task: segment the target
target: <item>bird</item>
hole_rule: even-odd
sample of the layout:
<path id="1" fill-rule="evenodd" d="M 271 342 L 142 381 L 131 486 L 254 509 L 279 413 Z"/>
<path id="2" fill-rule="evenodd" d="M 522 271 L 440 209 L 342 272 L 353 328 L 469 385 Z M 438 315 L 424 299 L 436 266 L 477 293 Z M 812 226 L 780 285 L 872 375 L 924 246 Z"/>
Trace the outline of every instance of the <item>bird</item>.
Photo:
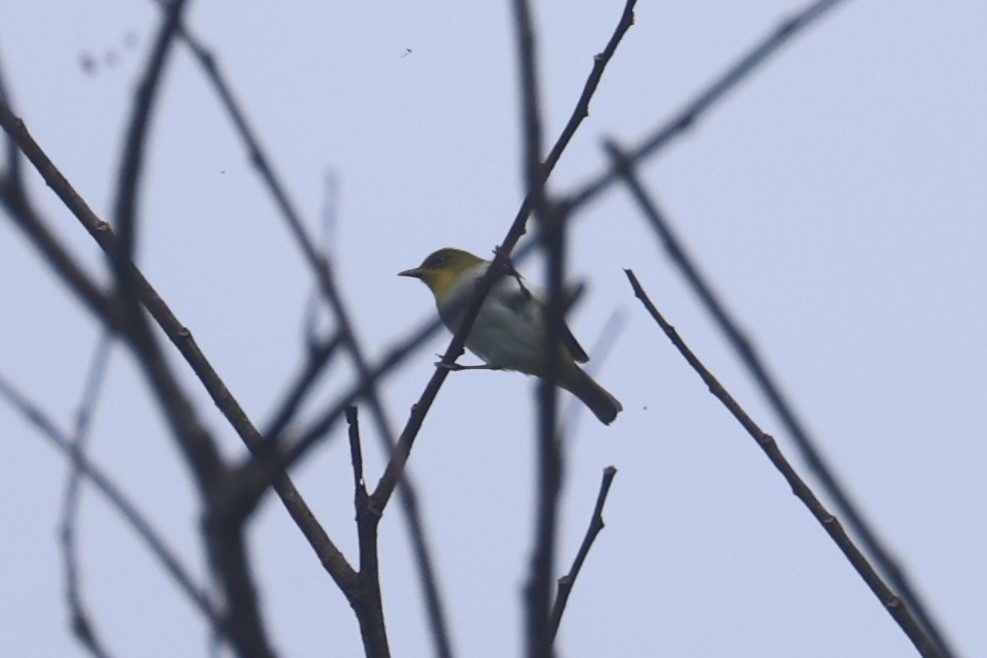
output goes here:
<path id="1" fill-rule="evenodd" d="M 455 366 L 451 369 L 480 369 L 511 370 L 548 379 L 545 351 L 547 316 L 545 296 L 515 272 L 499 278 L 485 298 L 465 343 L 467 348 L 485 362 L 486 366 Z M 454 248 L 442 248 L 432 253 L 417 267 L 402 271 L 397 275 L 421 280 L 432 291 L 440 318 L 450 331 L 456 332 L 465 314 L 469 299 L 476 289 L 476 285 L 491 263 L 469 252 Z M 568 327 L 563 324 L 553 383 L 573 394 L 585 404 L 603 424 L 609 425 L 622 409 L 621 403 L 587 374 L 578 364 L 587 362 L 589 358 Z"/>

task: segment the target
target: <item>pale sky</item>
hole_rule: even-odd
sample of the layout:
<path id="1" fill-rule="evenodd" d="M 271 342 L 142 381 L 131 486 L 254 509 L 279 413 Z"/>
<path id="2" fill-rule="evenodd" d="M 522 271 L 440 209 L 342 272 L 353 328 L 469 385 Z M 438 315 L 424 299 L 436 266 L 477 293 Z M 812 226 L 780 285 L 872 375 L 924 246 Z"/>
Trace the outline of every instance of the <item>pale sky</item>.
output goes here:
<path id="1" fill-rule="evenodd" d="M 851 0 L 802 35 L 640 172 L 699 263 L 769 363 L 850 492 L 911 577 L 960 656 L 987 656 L 987 544 L 986 349 L 987 219 L 987 5 L 977 0 L 943 3 Z M 567 570 L 588 523 L 604 466 L 618 467 L 601 532 L 578 581 L 560 630 L 559 656 L 914 656 L 911 644 L 752 441 L 709 393 L 634 299 L 622 269 L 633 268 L 654 301 L 695 351 L 808 478 L 805 464 L 619 185 L 582 212 L 571 235 L 570 276 L 590 283 L 569 324 L 589 349 L 614 311 L 625 315 L 625 327 L 594 373 L 626 409 L 609 428 L 584 413 L 570 438 L 557 563 Z M 394 275 L 441 246 L 457 246 L 486 256 L 501 241 L 523 195 L 514 36 L 509 3 L 249 3 L 191 3 L 187 24 L 214 52 L 309 227 L 317 233 L 327 173 L 339 177 L 340 204 L 331 243 L 338 277 L 371 359 L 435 311 L 425 287 Z M 141 205 L 139 265 L 192 334 L 256 424 L 264 425 L 303 357 L 303 318 L 313 282 L 201 73 L 179 46 L 156 114 Z M 536 381 L 515 373 L 463 372 L 449 376 L 410 457 L 458 656 L 518 656 L 524 641 L 521 595 L 531 544 Z M 35 137 L 98 214 L 109 219 L 123 123 L 159 17 L 155 2 L 7 2 L 0 5 L 0 66 L 16 107 Z M 552 192 L 569 192 L 605 167 L 604 137 L 633 145 L 804 1 L 642 2 L 636 20 L 607 71 L 585 122 L 549 184 Z M 67 464 L 15 412 L 0 403 L 3 558 L 0 562 L 0 635 L 9 656 L 82 655 L 68 628 L 56 531 Z M 206 656 L 209 630 L 116 514 L 87 488 L 80 523 L 84 594 L 101 635 L 117 656 Z M 99 329 L 59 284 L 8 220 L 0 228 L 0 371 L 68 428 Z M 128 353 L 116 350 L 94 428 L 92 458 L 114 476 L 204 581 L 205 576 L 192 483 Z M 283 656 L 362 656 L 356 618 L 278 502 L 268 498 L 249 536 L 269 630 Z M 535 7 L 547 137 L 555 140 L 624 3 L 595 3 L 544 2 Z M 394 504 L 381 523 L 383 602 L 394 656 L 430 655 L 431 647 L 403 520 Z M 349 456 L 340 428 L 294 476 L 333 539 L 353 558 L 356 549 Z M 387 382 L 383 392 L 393 425 L 401 428 L 450 338 L 445 332 Z M 96 246 L 32 172 L 31 191 L 57 233 L 97 273 L 106 271 Z M 244 450 L 178 355 L 172 361 L 229 456 Z M 329 404 L 353 374 L 337 365 L 308 412 Z M 376 482 L 383 464 L 370 422 L 365 423 L 367 479 Z M 522 268 L 537 281 L 541 268 L 532 260 Z"/>

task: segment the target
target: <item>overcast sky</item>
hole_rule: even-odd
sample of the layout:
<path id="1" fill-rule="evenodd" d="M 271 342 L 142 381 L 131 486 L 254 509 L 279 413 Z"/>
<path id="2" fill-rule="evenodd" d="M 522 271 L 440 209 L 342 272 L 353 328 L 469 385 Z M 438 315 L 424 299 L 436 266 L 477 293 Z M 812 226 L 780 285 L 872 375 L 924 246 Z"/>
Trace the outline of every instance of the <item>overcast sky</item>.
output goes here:
<path id="1" fill-rule="evenodd" d="M 987 310 L 987 75 L 987 3 L 850 0 L 794 42 L 641 172 L 648 186 L 789 393 L 832 464 L 915 583 L 960 655 L 987 656 L 987 529 L 982 508 L 987 496 Z M 621 268 L 633 268 L 669 321 L 805 474 L 797 452 L 622 190 L 616 186 L 580 214 L 571 237 L 570 275 L 590 285 L 569 323 L 591 350 L 614 312 L 626 320 L 616 343 L 594 372 L 626 409 L 609 428 L 584 413 L 569 440 L 558 561 L 567 567 L 585 530 L 605 465 L 618 467 L 605 520 L 564 617 L 558 647 L 565 656 L 913 656 L 911 644 L 752 441 L 707 391 L 634 299 Z M 435 311 L 420 283 L 394 276 L 440 246 L 458 246 L 486 256 L 503 237 L 523 195 L 514 38 L 509 3 L 281 2 L 191 3 L 187 24 L 212 48 L 309 226 L 317 232 L 328 174 L 339 180 L 338 216 L 330 240 L 341 286 L 372 358 Z M 267 420 L 304 355 L 301 337 L 312 280 L 200 71 L 178 47 L 155 119 L 141 209 L 139 265 L 196 339 L 256 424 Z M 521 590 L 532 540 L 534 381 L 516 373 L 461 373 L 448 378 L 410 458 L 459 655 L 517 656 L 523 641 Z M 17 111 L 49 155 L 97 212 L 109 218 L 124 120 L 159 17 L 154 2 L 76 1 L 0 4 L 0 66 Z M 642 2 L 636 20 L 605 75 L 586 121 L 549 184 L 553 192 L 568 192 L 606 165 L 602 138 L 633 144 L 805 1 Z M 0 631 L 7 656 L 79 655 L 67 624 L 56 532 L 66 464 L 16 413 L 2 403 Z M 7 221 L 0 226 L 0 370 L 68 427 L 99 331 Z M 80 527 L 86 598 L 105 641 L 120 656 L 204 656 L 209 631 L 119 518 L 87 488 Z M 110 471 L 205 580 L 192 483 L 128 355 L 117 350 L 94 428 L 93 459 Z M 280 505 L 268 499 L 249 537 L 273 640 L 285 656 L 355 656 L 362 652 L 356 618 Z M 594 60 L 614 29 L 622 1 L 535 3 L 546 135 L 555 140 Z M 429 655 L 431 649 L 403 521 L 394 505 L 382 521 L 382 580 L 391 646 L 395 656 Z M 353 557 L 356 549 L 349 456 L 338 431 L 297 474 L 298 485 L 334 539 Z M 449 339 L 444 333 L 389 381 L 383 392 L 395 426 L 402 425 Z M 97 247 L 32 173 L 32 193 L 62 239 L 97 273 L 104 269 Z M 175 353 L 174 362 L 230 457 L 244 450 Z M 309 413 L 331 400 L 352 374 L 337 366 Z M 384 462 L 368 447 L 367 476 L 374 483 Z M 522 268 L 536 280 L 541 272 L 534 260 Z"/>

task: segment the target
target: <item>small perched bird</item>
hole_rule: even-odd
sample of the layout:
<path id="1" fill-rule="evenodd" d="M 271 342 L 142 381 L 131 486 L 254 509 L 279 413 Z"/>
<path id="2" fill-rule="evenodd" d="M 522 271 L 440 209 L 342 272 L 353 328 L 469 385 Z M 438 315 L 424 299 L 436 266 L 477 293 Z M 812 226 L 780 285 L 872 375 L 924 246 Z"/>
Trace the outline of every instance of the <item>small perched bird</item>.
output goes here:
<path id="1" fill-rule="evenodd" d="M 486 368 L 514 370 L 544 378 L 548 376 L 545 356 L 546 302 L 519 274 L 501 277 L 484 300 L 465 345 L 486 363 Z M 434 296 L 440 318 L 451 331 L 456 332 L 466 311 L 467 302 L 490 263 L 468 252 L 452 248 L 443 248 L 429 255 L 420 266 L 400 272 L 399 276 L 418 278 L 428 286 Z M 589 357 L 567 327 L 563 325 L 554 383 L 576 395 L 604 424 L 610 424 L 622 408 L 620 402 L 598 384 L 576 364 L 588 362 Z"/>

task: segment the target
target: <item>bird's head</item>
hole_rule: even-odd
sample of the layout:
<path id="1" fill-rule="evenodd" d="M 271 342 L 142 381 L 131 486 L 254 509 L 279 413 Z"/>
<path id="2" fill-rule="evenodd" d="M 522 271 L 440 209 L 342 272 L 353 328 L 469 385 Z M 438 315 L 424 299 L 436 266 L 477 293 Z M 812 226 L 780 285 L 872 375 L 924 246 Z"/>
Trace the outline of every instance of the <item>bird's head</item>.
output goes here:
<path id="1" fill-rule="evenodd" d="M 453 248 L 444 248 L 430 254 L 419 267 L 414 268 L 400 272 L 398 276 L 405 276 L 420 279 L 428 286 L 437 300 L 441 301 L 445 299 L 464 271 L 484 261 L 482 259 L 468 252 Z"/>

